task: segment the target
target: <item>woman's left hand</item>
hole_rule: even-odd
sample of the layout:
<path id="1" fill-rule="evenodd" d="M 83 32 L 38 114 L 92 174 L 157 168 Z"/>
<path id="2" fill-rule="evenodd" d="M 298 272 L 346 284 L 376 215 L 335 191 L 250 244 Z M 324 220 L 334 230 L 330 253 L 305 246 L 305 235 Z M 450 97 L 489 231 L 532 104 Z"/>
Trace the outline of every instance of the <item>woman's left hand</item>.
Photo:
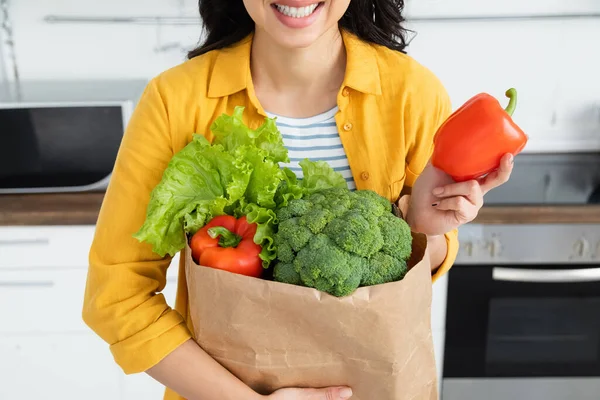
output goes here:
<path id="1" fill-rule="evenodd" d="M 445 173 L 429 164 L 426 167 L 415 183 L 411 194 L 406 217 L 409 224 L 413 230 L 431 236 L 442 235 L 474 220 L 483 204 L 483 198 L 486 193 L 508 181 L 513 168 L 513 158 L 512 154 L 507 154 L 502 158 L 500 168 L 480 180 L 473 180 L 462 182 L 455 182 Z"/>

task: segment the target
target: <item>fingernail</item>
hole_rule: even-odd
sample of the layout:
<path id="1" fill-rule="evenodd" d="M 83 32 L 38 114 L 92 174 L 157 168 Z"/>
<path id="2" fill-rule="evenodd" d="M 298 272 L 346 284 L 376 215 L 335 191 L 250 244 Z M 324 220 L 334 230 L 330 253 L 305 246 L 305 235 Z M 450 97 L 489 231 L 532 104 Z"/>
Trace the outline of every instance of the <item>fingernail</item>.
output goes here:
<path id="1" fill-rule="evenodd" d="M 514 156 L 512 154 L 509 156 L 509 160 L 511 164 L 514 164 Z"/>
<path id="2" fill-rule="evenodd" d="M 349 388 L 344 388 L 340 390 L 339 395 L 340 399 L 344 399 L 343 400 L 347 399 L 351 397 L 353 393 L 351 389 Z"/>
<path id="3" fill-rule="evenodd" d="M 439 205 L 439 203 L 434 203 L 433 202 L 432 207 L 435 207 Z"/>
<path id="4" fill-rule="evenodd" d="M 439 195 L 443 194 L 444 190 L 444 188 L 440 187 L 433 189 L 433 194 L 437 196 L 438 195 Z"/>

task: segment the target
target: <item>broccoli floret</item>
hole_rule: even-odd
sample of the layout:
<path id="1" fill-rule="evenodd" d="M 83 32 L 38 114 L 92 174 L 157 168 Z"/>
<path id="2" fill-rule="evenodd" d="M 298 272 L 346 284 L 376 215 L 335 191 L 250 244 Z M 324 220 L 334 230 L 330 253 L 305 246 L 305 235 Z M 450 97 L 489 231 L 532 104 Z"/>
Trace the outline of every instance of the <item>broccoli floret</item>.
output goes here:
<path id="1" fill-rule="evenodd" d="M 375 217 L 379 217 L 385 213 L 391 213 L 392 207 L 390 202 L 373 191 L 367 190 L 363 190 L 355 192 L 355 199 L 352 208 L 360 210 L 364 214 L 371 215 Z"/>
<path id="2" fill-rule="evenodd" d="M 300 225 L 308 228 L 314 235 L 320 232 L 336 217 L 333 213 L 327 209 L 319 208 L 315 208 L 302 216 L 298 220 Z"/>
<path id="3" fill-rule="evenodd" d="M 377 252 L 369 261 L 368 267 L 362 278 L 361 283 L 362 286 L 376 285 L 399 280 L 403 278 L 407 271 L 407 265 L 405 260 L 400 260 L 382 252 Z"/>
<path id="4" fill-rule="evenodd" d="M 410 258 L 412 251 L 412 235 L 410 227 L 406 222 L 406 221 L 390 213 L 382 215 L 379 219 L 379 226 L 384 242 L 381 251 L 397 259 L 404 260 Z"/>
<path id="5" fill-rule="evenodd" d="M 295 256 L 295 254 L 292 248 L 288 242 L 284 242 L 280 243 L 274 243 L 277 248 L 277 259 L 282 262 L 286 263 L 290 263 L 294 260 Z"/>
<path id="6" fill-rule="evenodd" d="M 292 217 L 297 217 L 301 216 L 310 211 L 312 207 L 312 203 L 306 200 L 302 199 L 294 199 L 289 202 L 289 206 L 285 208 L 291 213 Z"/>
<path id="7" fill-rule="evenodd" d="M 289 219 L 293 217 L 292 212 L 286 207 L 284 207 L 277 210 L 276 209 L 276 214 L 278 222 L 280 223 Z"/>
<path id="8" fill-rule="evenodd" d="M 300 200 L 290 201 L 288 205 L 277 211 L 280 222 L 274 238 L 278 262 L 274 276 L 275 281 L 288 282 L 296 279 L 296 275 L 291 273 L 292 269 L 298 274 L 299 284 L 310 287 L 338 296 L 345 296 L 352 293 L 359 285 L 369 285 L 394 281 L 402 278 L 406 272 L 406 264 L 412 250 L 412 236 L 407 223 L 393 215 L 391 203 L 385 198 L 371 191 L 352 191 L 341 188 L 335 188 L 316 191 Z"/>
<path id="9" fill-rule="evenodd" d="M 352 267 L 355 264 L 350 261 L 350 255 L 339 248 L 325 235 L 320 234 L 313 237 L 309 244 L 298 253 L 294 262 L 294 267 L 299 273 L 302 282 L 307 286 L 338 296 L 344 296 L 352 293 L 359 286 L 361 279 L 360 275 L 355 273 Z"/>
<path id="10" fill-rule="evenodd" d="M 352 192 L 350 192 L 346 189 L 340 188 L 334 188 L 314 193 L 308 199 L 313 203 L 314 207 L 325 208 L 332 212 L 336 218 L 342 215 L 350 209 L 352 205 Z"/>
<path id="11" fill-rule="evenodd" d="M 277 241 L 280 243 L 287 242 L 294 251 L 297 252 L 306 245 L 312 236 L 311 231 L 307 227 L 299 225 L 298 218 L 291 218 L 279 224 L 279 228 Z"/>
<path id="12" fill-rule="evenodd" d="M 322 203 L 325 202 L 326 197 L 325 194 L 318 192 L 317 192 L 313 194 L 307 199 L 314 205 L 317 205 Z"/>
<path id="13" fill-rule="evenodd" d="M 280 282 L 291 284 L 298 285 L 302 284 L 299 273 L 295 270 L 294 265 L 290 263 L 280 262 L 275 265 L 273 272 L 274 279 Z"/>
<path id="14" fill-rule="evenodd" d="M 324 232 L 331 237 L 333 241 L 345 251 L 365 257 L 369 257 L 383 247 L 383 238 L 377 224 L 369 221 L 365 218 L 364 214 L 357 211 L 351 211 L 338 218 L 333 220 L 327 227 Z"/>
<path id="15" fill-rule="evenodd" d="M 280 223 L 289 219 L 303 215 L 307 212 L 312 208 L 312 203 L 306 200 L 302 199 L 291 199 L 287 207 L 283 207 L 277 210 L 276 213 L 279 223 Z"/>

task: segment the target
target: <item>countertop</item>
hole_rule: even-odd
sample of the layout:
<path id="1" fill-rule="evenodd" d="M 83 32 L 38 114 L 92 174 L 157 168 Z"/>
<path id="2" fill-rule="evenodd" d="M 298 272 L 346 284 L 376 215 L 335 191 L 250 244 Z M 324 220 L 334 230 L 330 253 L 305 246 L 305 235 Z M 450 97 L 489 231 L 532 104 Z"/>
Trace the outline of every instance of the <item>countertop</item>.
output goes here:
<path id="1" fill-rule="evenodd" d="M 96 223 L 104 193 L 75 193 L 71 194 L 46 194 L 0 195 L 0 225 L 7 226 L 64 225 L 92 225 Z M 484 206 L 473 223 L 498 224 L 555 223 L 593 223 L 600 224 L 600 205 L 592 205 L 588 206 Z"/>

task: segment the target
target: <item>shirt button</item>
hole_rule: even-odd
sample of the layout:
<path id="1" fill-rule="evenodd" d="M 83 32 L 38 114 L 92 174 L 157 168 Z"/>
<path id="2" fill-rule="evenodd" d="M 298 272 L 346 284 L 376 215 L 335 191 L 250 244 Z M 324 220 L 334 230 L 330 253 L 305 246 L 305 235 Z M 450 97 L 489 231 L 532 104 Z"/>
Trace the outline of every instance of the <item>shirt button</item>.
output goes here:
<path id="1" fill-rule="evenodd" d="M 367 180 L 368 180 L 370 176 L 369 172 L 365 171 L 361 173 L 361 179 L 366 181 Z"/>
<path id="2" fill-rule="evenodd" d="M 350 90 L 346 87 L 345 87 L 342 92 L 342 94 L 344 97 L 348 97 L 350 93 Z"/>
<path id="3" fill-rule="evenodd" d="M 346 131 L 350 131 L 352 129 L 353 125 L 349 122 L 348 122 L 344 124 L 343 129 Z"/>

